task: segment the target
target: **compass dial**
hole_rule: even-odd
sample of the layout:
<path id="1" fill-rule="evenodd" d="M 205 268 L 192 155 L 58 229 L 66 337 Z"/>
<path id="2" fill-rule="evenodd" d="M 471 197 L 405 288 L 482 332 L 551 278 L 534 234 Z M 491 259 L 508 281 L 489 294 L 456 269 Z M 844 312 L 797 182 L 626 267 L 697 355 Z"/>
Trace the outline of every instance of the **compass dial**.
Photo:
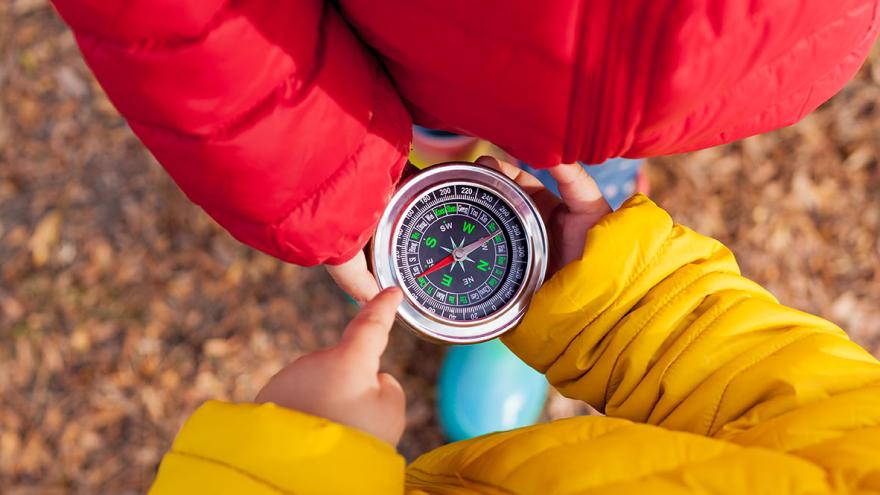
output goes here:
<path id="1" fill-rule="evenodd" d="M 499 172 L 473 163 L 454 162 L 435 165 L 412 176 L 402 183 L 390 200 L 379 222 L 372 243 L 372 265 L 380 288 L 395 286 L 403 288 L 405 296 L 398 309 L 398 317 L 408 327 L 424 338 L 443 343 L 468 344 L 486 341 L 499 336 L 515 327 L 524 316 L 531 298 L 543 282 L 547 261 L 547 235 L 542 219 L 531 199 L 517 184 Z"/>
<path id="2" fill-rule="evenodd" d="M 398 277 L 409 297 L 426 311 L 443 320 L 471 322 L 487 318 L 507 307 L 523 287 L 530 258 L 529 245 L 523 224 L 509 203 L 494 192 L 476 183 L 457 182 L 443 185 L 424 191 L 404 212 L 395 236 L 394 257 Z"/>

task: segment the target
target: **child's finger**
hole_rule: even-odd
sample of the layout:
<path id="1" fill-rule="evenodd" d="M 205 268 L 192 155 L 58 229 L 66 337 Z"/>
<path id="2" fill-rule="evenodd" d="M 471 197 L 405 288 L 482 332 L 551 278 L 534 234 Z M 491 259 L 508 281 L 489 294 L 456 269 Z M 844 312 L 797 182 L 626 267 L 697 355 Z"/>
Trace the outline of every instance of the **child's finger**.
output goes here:
<path id="1" fill-rule="evenodd" d="M 388 373 L 379 373 L 377 378 L 379 385 L 379 394 L 383 399 L 391 401 L 401 408 L 405 407 L 405 393 L 399 381 L 392 375 Z"/>
<path id="2" fill-rule="evenodd" d="M 612 211 L 596 183 L 583 168 L 580 164 L 573 164 L 563 164 L 550 169 L 550 173 L 557 182 L 560 194 L 569 211 L 576 214 L 581 213 L 588 213 L 592 214 L 602 211 Z"/>
<path id="3" fill-rule="evenodd" d="M 364 253 L 360 252 L 354 258 L 340 265 L 326 265 L 327 271 L 341 289 L 345 291 L 353 299 L 360 305 L 371 299 L 379 292 L 379 288 L 374 277 L 368 269 Z"/>
<path id="4" fill-rule="evenodd" d="M 518 167 L 509 163 L 501 161 L 491 156 L 482 156 L 476 160 L 476 163 L 489 167 L 502 173 L 516 183 L 532 198 L 542 215 L 547 218 L 553 210 L 559 203 L 558 198 L 550 191 L 546 189 L 539 179 Z"/>
<path id="5" fill-rule="evenodd" d="M 397 308 L 402 300 L 402 291 L 398 288 L 388 288 L 381 292 L 374 298 L 365 304 L 354 319 L 347 326 L 339 345 L 341 349 L 370 366 L 374 366 L 378 372 L 379 360 L 387 345 L 389 334 L 395 318 Z"/>
<path id="6" fill-rule="evenodd" d="M 541 182 L 536 177 L 516 166 L 491 156 L 485 155 L 476 160 L 476 163 L 489 167 L 502 173 L 506 176 L 511 179 L 530 194 L 545 188 Z"/>

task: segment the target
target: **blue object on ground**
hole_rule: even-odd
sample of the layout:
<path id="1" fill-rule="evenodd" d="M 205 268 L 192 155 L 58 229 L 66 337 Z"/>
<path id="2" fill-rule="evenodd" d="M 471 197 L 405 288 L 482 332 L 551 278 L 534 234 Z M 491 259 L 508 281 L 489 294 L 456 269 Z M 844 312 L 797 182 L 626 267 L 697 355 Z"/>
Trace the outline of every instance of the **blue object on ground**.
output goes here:
<path id="1" fill-rule="evenodd" d="M 540 416 L 546 397 L 548 385 L 543 375 L 526 365 L 499 340 L 495 339 L 481 344 L 451 347 L 444 358 L 438 381 L 438 410 L 440 426 L 450 441 L 462 440 L 497 431 L 501 431 L 534 424 Z"/>
<path id="2" fill-rule="evenodd" d="M 635 191 L 637 183 L 637 176 L 643 162 L 642 160 L 637 160 L 618 158 L 613 158 L 599 165 L 591 165 L 581 164 L 597 183 L 603 195 L 613 209 L 618 209 Z M 520 167 L 536 176 L 548 189 L 559 195 L 557 184 L 547 169 L 535 169 L 520 161 Z"/>

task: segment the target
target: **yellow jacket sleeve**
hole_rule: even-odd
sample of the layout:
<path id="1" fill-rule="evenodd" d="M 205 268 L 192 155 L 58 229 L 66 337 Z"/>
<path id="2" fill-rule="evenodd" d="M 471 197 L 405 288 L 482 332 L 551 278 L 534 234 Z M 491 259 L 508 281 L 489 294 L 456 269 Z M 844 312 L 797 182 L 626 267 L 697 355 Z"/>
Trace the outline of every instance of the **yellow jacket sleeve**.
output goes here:
<path id="1" fill-rule="evenodd" d="M 403 494 L 404 459 L 389 445 L 365 433 L 316 417 L 270 404 L 233 404 L 211 401 L 200 407 L 186 423 L 161 463 L 157 477 L 149 493 L 153 495 L 187 494 L 250 494 L 255 495 L 287 493 L 316 495 L 320 494 L 335 495 L 346 493 L 369 494 Z"/>
<path id="2" fill-rule="evenodd" d="M 504 340 L 520 357 L 539 370 L 565 395 L 587 401 L 612 417 L 578 417 L 457 442 L 422 455 L 408 467 L 407 480 L 411 495 L 465 493 L 570 494 L 670 494 L 693 493 L 748 494 L 880 493 L 880 364 L 827 321 L 784 307 L 759 286 L 742 277 L 732 254 L 721 243 L 674 224 L 666 213 L 640 195 L 589 231 L 582 258 L 555 274 L 535 296 L 522 324 Z"/>
<path id="3" fill-rule="evenodd" d="M 673 223 L 668 214 L 643 196 L 636 196 L 617 212 L 605 218 L 589 232 L 582 258 L 559 271 L 536 295 L 522 324 L 504 339 L 508 346 L 527 363 L 546 374 L 549 381 L 566 396 L 583 400 L 609 415 L 738 442 L 790 450 L 869 425 L 880 425 L 880 363 L 828 321 L 783 306 L 767 291 L 742 276 L 732 253 L 719 242 Z"/>

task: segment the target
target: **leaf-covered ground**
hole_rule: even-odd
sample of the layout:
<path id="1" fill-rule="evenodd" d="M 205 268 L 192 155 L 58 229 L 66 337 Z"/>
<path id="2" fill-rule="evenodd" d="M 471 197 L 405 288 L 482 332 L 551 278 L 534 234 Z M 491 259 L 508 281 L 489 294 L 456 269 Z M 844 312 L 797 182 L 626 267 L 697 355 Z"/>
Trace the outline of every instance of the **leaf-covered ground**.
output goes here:
<path id="1" fill-rule="evenodd" d="M 334 342 L 353 310 L 321 270 L 288 266 L 236 243 L 184 197 L 127 128 L 82 63 L 73 38 L 43 0 L 0 1 L 0 488 L 5 493 L 143 493 L 182 421 L 205 399 L 248 400 L 275 370 L 300 354 Z M 836 321 L 876 354 L 880 351 L 880 149 L 880 57 L 876 53 L 857 78 L 834 100 L 796 126 L 712 150 L 651 161 L 654 197 L 684 223 L 726 241 L 738 255 L 745 273 L 766 285 L 785 302 Z M 408 394 L 408 432 L 400 448 L 410 458 L 442 442 L 433 413 L 434 382 L 442 350 L 397 330 L 385 359 L 386 368 L 401 379 Z M 553 396 L 545 416 L 556 417 L 584 412 L 581 406 Z"/>

